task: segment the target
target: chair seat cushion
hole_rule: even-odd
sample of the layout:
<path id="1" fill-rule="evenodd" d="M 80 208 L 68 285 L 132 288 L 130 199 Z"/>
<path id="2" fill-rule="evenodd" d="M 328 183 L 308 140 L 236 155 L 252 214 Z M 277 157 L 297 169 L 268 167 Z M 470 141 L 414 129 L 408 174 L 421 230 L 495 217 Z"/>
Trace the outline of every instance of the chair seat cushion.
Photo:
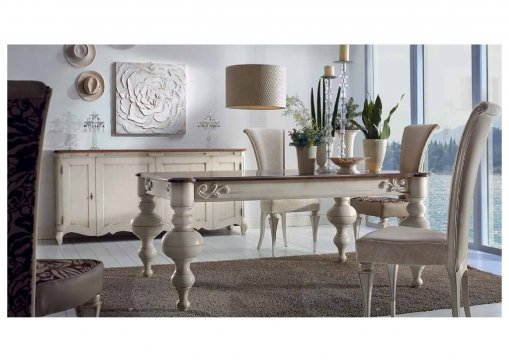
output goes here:
<path id="1" fill-rule="evenodd" d="M 36 316 L 42 316 L 70 309 L 82 304 L 91 299 L 102 291 L 103 285 L 103 263 L 97 260 L 87 259 L 45 259 L 36 261 Z"/>
<path id="2" fill-rule="evenodd" d="M 404 199 L 385 197 L 355 197 L 350 199 L 351 206 L 355 208 L 358 214 L 361 214 L 383 218 L 390 217 L 408 217 L 407 206 L 409 202 Z"/>
<path id="3" fill-rule="evenodd" d="M 320 199 L 285 199 L 283 200 L 261 200 L 260 203 L 261 211 L 267 213 L 285 213 L 294 212 L 317 211 L 320 209 Z"/>
<path id="4" fill-rule="evenodd" d="M 358 262 L 392 264 L 427 265 L 435 265 L 446 264 L 447 258 L 447 238 L 445 233 L 435 231 L 427 229 L 399 226 L 394 226 L 372 232 L 367 234 L 356 241 L 357 258 Z"/>

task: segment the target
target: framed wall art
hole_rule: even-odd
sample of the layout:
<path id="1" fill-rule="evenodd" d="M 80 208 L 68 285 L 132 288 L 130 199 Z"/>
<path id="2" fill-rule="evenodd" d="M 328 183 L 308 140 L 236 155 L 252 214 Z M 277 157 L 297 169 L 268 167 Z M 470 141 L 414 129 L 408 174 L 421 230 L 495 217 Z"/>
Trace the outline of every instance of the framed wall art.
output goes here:
<path id="1" fill-rule="evenodd" d="M 185 65 L 142 63 L 135 63 L 115 62 L 116 78 L 116 96 L 115 135 L 155 135 L 186 134 L 186 72 Z"/>

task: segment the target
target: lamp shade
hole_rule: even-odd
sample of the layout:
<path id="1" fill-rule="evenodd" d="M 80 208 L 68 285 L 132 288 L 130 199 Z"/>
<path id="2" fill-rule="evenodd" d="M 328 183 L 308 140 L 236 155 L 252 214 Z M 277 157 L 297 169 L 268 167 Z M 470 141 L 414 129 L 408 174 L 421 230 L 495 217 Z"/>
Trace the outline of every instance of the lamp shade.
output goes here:
<path id="1" fill-rule="evenodd" d="M 226 107 L 234 109 L 265 110 L 283 109 L 286 108 L 286 68 L 275 65 L 253 64 L 240 64 L 226 67 Z"/>

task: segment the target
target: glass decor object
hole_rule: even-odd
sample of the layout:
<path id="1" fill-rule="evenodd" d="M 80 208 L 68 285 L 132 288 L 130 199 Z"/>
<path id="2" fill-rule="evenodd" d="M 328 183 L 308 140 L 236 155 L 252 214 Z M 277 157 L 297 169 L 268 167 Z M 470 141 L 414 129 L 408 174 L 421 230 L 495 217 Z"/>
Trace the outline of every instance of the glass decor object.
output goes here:
<path id="1" fill-rule="evenodd" d="M 212 140 L 211 131 L 212 130 L 219 128 L 221 126 L 219 121 L 214 118 L 211 113 L 208 113 L 208 114 L 203 120 L 198 123 L 197 127 L 202 128 L 206 130 L 207 138 L 206 137 L 207 143 L 207 148 L 211 148 L 212 144 Z"/>
<path id="2" fill-rule="evenodd" d="M 347 105 L 348 73 L 347 64 L 351 63 L 351 61 L 345 60 L 339 60 L 334 63 L 339 63 L 341 68 L 339 77 L 340 83 L 340 108 L 338 112 L 338 116 L 336 120 L 336 126 L 339 127 L 339 157 L 343 158 L 346 157 L 345 151 L 346 147 L 345 142 L 345 133 L 347 121 Z"/>
<path id="3" fill-rule="evenodd" d="M 97 134 L 100 132 L 104 132 L 105 127 L 105 123 L 101 119 L 99 114 L 94 112 L 90 114 L 86 121 L 84 121 L 83 130 L 86 133 L 92 133 L 92 141 L 90 149 L 93 150 L 98 150 L 99 148 L 97 144 Z"/>
<path id="4" fill-rule="evenodd" d="M 333 134 L 332 118 L 333 110 L 333 91 L 330 85 L 332 79 L 337 77 L 331 74 L 322 76 L 324 88 L 325 99 L 325 127 L 326 139 L 325 137 L 327 158 L 325 166 L 318 171 L 321 173 L 331 173 L 335 171 L 332 167 L 330 158 L 332 154 L 332 148 L 334 139 Z"/>

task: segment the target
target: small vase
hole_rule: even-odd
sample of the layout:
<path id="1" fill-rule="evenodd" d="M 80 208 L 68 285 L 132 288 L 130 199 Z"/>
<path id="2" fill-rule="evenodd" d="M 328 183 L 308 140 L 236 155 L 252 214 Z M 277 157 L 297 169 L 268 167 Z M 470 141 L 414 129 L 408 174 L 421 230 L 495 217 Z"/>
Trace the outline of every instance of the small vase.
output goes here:
<path id="1" fill-rule="evenodd" d="M 353 152 L 355 140 L 356 135 L 361 131 L 359 130 L 345 130 L 345 155 L 347 158 L 351 158 L 355 156 L 353 156 Z"/>
<path id="2" fill-rule="evenodd" d="M 317 145 L 316 156 L 316 163 L 318 166 L 318 172 L 322 172 L 325 170 L 325 166 L 327 161 L 327 144 L 325 143 L 318 146 Z"/>
<path id="3" fill-rule="evenodd" d="M 315 162 L 317 150 L 317 146 L 296 146 L 298 165 L 299 175 L 310 175 L 314 174 L 315 168 Z"/>
<path id="4" fill-rule="evenodd" d="M 387 143 L 387 139 L 364 139 L 363 142 L 364 157 L 366 157 L 366 169 L 371 173 L 379 173 L 381 170 L 382 164 L 384 160 L 386 149 Z"/>

